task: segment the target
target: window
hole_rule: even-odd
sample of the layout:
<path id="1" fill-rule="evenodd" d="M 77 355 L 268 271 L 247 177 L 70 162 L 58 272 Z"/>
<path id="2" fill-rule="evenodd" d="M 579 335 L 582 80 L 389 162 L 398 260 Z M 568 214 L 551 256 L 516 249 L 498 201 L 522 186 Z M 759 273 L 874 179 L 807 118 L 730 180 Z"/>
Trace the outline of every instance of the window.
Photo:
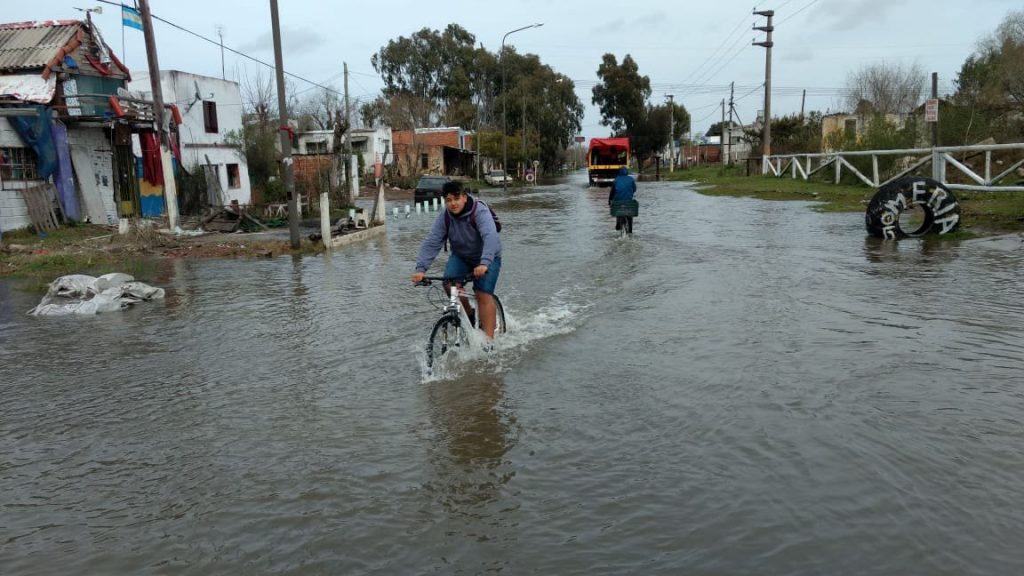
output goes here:
<path id="1" fill-rule="evenodd" d="M 203 111 L 205 131 L 208 133 L 217 133 L 218 131 L 217 112 L 216 103 L 212 101 L 203 101 Z"/>
<path id="2" fill-rule="evenodd" d="M 38 180 L 37 159 L 35 152 L 30 148 L 13 147 L 11 148 L 0 148 L 0 180 Z"/>
<path id="3" fill-rule="evenodd" d="M 425 153 L 421 154 L 420 159 L 421 169 L 425 170 L 429 168 L 429 155 Z"/>
<path id="4" fill-rule="evenodd" d="M 320 140 L 318 141 L 311 141 L 306 143 L 306 154 L 325 154 L 328 152 L 327 147 L 327 140 Z"/>
<path id="5" fill-rule="evenodd" d="M 229 188 L 240 188 L 241 186 L 239 167 L 239 164 L 226 164 L 227 170 L 228 182 Z"/>
<path id="6" fill-rule="evenodd" d="M 851 138 L 856 137 L 857 131 L 857 120 L 854 118 L 849 118 L 844 120 L 844 129 L 846 137 Z"/>

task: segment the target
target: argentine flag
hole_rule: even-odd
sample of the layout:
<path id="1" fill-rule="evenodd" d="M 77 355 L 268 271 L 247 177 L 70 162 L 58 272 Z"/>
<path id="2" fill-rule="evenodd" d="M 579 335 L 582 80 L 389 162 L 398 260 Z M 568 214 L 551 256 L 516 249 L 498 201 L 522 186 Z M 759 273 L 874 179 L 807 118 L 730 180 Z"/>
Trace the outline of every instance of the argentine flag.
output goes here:
<path id="1" fill-rule="evenodd" d="M 140 13 L 135 9 L 128 6 L 122 5 L 122 20 L 123 26 L 130 27 L 142 31 L 143 27 Z"/>

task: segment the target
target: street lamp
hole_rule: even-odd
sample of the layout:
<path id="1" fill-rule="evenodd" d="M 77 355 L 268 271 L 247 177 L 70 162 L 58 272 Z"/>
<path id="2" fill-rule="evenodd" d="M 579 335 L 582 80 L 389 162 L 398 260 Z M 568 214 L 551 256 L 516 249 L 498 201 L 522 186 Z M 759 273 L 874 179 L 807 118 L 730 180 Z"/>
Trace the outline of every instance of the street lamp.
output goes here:
<path id="1" fill-rule="evenodd" d="M 503 178 L 503 189 L 507 189 L 507 180 L 509 174 L 507 164 L 507 89 L 505 80 L 504 53 L 505 39 L 513 33 L 532 28 L 543 26 L 543 23 L 535 23 L 508 32 L 503 36 L 501 46 L 501 61 L 502 83 L 502 89 L 505 93 L 503 96 L 503 168 L 505 172 L 505 178 Z"/>

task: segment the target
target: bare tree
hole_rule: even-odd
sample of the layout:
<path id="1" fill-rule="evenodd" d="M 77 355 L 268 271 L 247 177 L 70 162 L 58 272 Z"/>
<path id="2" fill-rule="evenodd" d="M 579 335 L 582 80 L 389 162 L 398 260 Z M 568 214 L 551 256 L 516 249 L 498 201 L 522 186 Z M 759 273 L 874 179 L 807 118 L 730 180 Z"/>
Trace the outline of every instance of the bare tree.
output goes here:
<path id="1" fill-rule="evenodd" d="M 299 116 L 306 117 L 311 124 L 318 130 L 330 130 L 343 119 L 344 112 L 337 91 L 326 88 L 320 88 L 315 92 L 311 93 L 305 98 L 300 100 L 298 108 Z"/>
<path id="2" fill-rule="evenodd" d="M 845 103 L 850 110 L 858 112 L 905 114 L 915 109 L 921 102 L 922 94 L 926 85 L 927 75 L 919 64 L 906 65 L 889 63 L 880 63 L 863 67 L 847 76 Z"/>
<path id="3" fill-rule="evenodd" d="M 243 73 L 241 85 L 241 94 L 244 113 L 256 119 L 261 125 L 269 123 L 272 117 L 276 116 L 277 112 L 276 101 L 276 92 L 270 74 L 264 74 L 262 68 L 257 68 L 255 73 L 251 75 L 247 70 Z"/>

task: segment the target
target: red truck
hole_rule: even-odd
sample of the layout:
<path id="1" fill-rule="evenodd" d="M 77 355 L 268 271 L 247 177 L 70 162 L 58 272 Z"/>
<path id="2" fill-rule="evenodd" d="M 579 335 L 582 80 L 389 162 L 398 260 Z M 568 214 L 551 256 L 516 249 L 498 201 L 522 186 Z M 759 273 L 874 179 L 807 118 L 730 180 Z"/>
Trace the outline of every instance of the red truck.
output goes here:
<path id="1" fill-rule="evenodd" d="M 598 186 L 610 186 L 622 167 L 628 167 L 630 158 L 630 143 L 629 138 L 621 137 L 617 138 L 591 138 L 587 154 L 589 183 L 591 187 Z"/>

